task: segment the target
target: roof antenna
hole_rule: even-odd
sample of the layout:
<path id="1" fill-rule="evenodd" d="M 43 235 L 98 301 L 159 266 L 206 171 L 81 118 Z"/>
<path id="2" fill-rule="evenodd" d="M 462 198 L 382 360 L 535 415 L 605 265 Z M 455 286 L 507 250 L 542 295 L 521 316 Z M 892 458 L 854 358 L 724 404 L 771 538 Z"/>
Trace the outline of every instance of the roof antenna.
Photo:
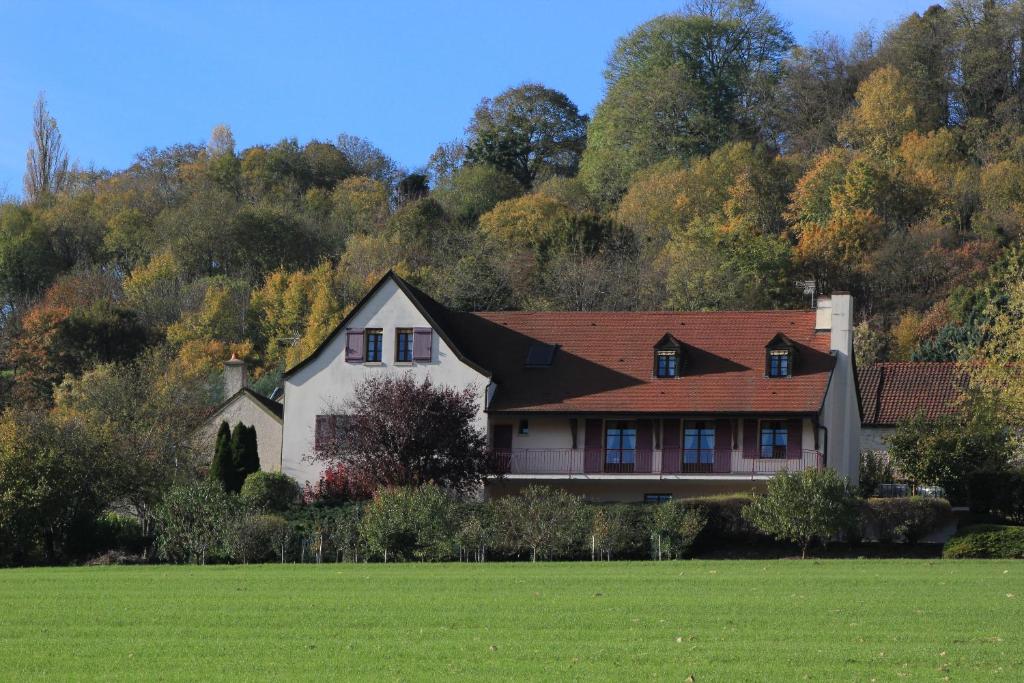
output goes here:
<path id="1" fill-rule="evenodd" d="M 798 280 L 793 284 L 797 287 L 802 289 L 803 294 L 810 296 L 811 306 L 812 310 L 816 308 L 816 280 Z"/>

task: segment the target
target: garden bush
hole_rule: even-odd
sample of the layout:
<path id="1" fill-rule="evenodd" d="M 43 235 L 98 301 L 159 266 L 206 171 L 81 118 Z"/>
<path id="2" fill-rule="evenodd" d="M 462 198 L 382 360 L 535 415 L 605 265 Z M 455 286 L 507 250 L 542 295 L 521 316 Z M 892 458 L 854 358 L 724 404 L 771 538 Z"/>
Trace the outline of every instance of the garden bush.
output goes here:
<path id="1" fill-rule="evenodd" d="M 370 553 L 387 561 L 415 559 L 440 561 L 453 558 L 456 553 L 454 513 L 454 504 L 447 494 L 434 484 L 429 484 L 419 487 L 397 487 L 380 489 L 366 506 L 360 525 L 360 535 Z"/>
<path id="2" fill-rule="evenodd" d="M 237 496 L 227 493 L 217 481 L 205 480 L 171 487 L 154 511 L 157 530 L 157 551 L 161 558 L 175 562 L 185 561 L 204 564 L 210 559 L 228 554 L 230 535 L 242 507 Z"/>
<path id="3" fill-rule="evenodd" d="M 654 509 L 652 516 L 652 539 L 655 555 L 659 560 L 665 557 L 679 559 L 685 556 L 690 550 L 697 538 L 707 525 L 708 515 L 708 506 L 696 501 L 680 500 L 674 500 L 658 504 Z"/>
<path id="4" fill-rule="evenodd" d="M 699 507 L 705 512 L 707 521 L 695 544 L 703 548 L 709 548 L 725 544 L 738 544 L 763 541 L 768 537 L 743 516 L 743 510 L 754 500 L 750 494 L 731 494 L 692 499 L 688 501 L 691 506 Z"/>
<path id="5" fill-rule="evenodd" d="M 646 556 L 649 550 L 653 517 L 648 507 L 635 504 L 594 505 L 591 526 L 592 549 L 597 557 L 610 560 L 614 557 L 627 557 L 634 558 Z"/>
<path id="6" fill-rule="evenodd" d="M 278 540 L 282 531 L 281 527 L 288 524 L 284 518 L 277 515 L 257 514 L 240 514 L 228 533 L 227 544 L 228 554 L 233 561 L 245 564 L 264 561 L 276 555 Z"/>
<path id="7" fill-rule="evenodd" d="M 861 507 L 861 536 L 867 538 L 873 538 L 882 542 L 895 542 L 916 543 L 929 534 L 935 532 L 952 520 L 953 514 L 949 502 L 943 499 L 920 497 L 916 496 L 899 498 L 871 498 L 864 501 Z"/>
<path id="8" fill-rule="evenodd" d="M 299 499 L 300 489 L 296 481 L 291 477 L 282 473 L 257 471 L 246 477 L 240 492 L 240 496 L 243 502 L 254 509 L 281 512 L 286 510 Z"/>
<path id="9" fill-rule="evenodd" d="M 995 525 L 975 525 L 962 530 L 947 542 L 942 557 L 952 559 L 987 558 L 994 559 L 1024 559 L 1024 527 Z"/>
<path id="10" fill-rule="evenodd" d="M 144 551 L 149 540 L 143 535 L 142 527 L 137 518 L 119 513 L 108 512 L 97 517 L 95 528 L 95 548 L 101 552 L 116 550 L 131 554 L 138 554 Z"/>
<path id="11" fill-rule="evenodd" d="M 860 462 L 858 492 L 861 497 L 866 498 L 878 495 L 879 484 L 891 483 L 895 482 L 895 471 L 886 451 L 862 451 L 860 455 Z"/>
<path id="12" fill-rule="evenodd" d="M 495 503 L 495 512 L 498 523 L 499 542 L 506 551 L 515 554 L 529 554 L 531 560 L 579 557 L 588 543 L 592 517 L 590 510 L 581 497 L 573 495 L 563 490 L 534 485 L 528 487 L 519 495 L 500 498 Z"/>
<path id="13" fill-rule="evenodd" d="M 743 508 L 743 515 L 759 529 L 781 541 L 789 541 L 797 544 L 801 550 L 801 557 L 805 559 L 809 546 L 815 541 L 825 544 L 850 527 L 855 516 L 855 502 L 844 479 L 834 469 L 806 470 L 791 473 L 784 471 L 772 477 L 768 482 L 766 495 L 755 495 L 751 504 Z"/>

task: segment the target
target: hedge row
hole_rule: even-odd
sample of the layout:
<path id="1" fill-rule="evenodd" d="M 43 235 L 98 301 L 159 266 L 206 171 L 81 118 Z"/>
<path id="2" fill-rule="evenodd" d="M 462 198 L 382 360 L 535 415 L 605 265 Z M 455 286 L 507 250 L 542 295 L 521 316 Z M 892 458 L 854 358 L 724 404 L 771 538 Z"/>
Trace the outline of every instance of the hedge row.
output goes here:
<path id="1" fill-rule="evenodd" d="M 770 540 L 745 518 L 743 511 L 753 498 L 743 495 L 679 500 L 656 504 L 594 504 L 560 490 L 533 486 L 520 495 L 484 502 L 463 502 L 452 499 L 435 486 L 381 490 L 371 501 L 335 507 L 297 506 L 280 515 L 199 483 L 170 496 L 161 510 L 157 544 L 162 558 L 171 561 L 427 561 L 511 559 L 529 560 L 552 559 L 682 558 L 698 549 L 735 548 Z M 856 524 L 845 533 L 846 540 L 880 539 L 886 541 L 916 542 L 949 521 L 951 514 L 948 503 L 936 499 L 905 498 L 860 500 Z"/>
<path id="2" fill-rule="evenodd" d="M 987 559 L 1024 559 L 1024 527 L 995 525 L 976 525 L 965 528 L 948 541 L 944 548 L 943 557 L 954 559 L 982 558 Z"/>

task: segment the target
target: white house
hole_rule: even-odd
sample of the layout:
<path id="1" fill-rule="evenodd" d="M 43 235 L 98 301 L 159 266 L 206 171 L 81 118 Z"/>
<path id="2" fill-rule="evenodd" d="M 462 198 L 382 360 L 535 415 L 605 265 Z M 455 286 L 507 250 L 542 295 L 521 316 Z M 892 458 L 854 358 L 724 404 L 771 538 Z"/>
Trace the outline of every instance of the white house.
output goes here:
<path id="1" fill-rule="evenodd" d="M 852 350 L 852 298 L 844 293 L 818 299 L 817 309 L 791 311 L 696 312 L 455 312 L 446 308 L 390 271 L 309 357 L 285 373 L 281 470 L 302 482 L 318 480 L 323 466 L 312 459 L 319 430 L 342 412 L 359 380 L 387 372 L 409 372 L 441 384 L 472 389 L 479 399 L 478 423 L 504 465 L 505 475 L 485 485 L 487 496 L 504 495 L 535 481 L 560 486 L 596 500 L 661 500 L 669 497 L 749 490 L 779 471 L 830 466 L 857 483 L 861 420 Z"/>

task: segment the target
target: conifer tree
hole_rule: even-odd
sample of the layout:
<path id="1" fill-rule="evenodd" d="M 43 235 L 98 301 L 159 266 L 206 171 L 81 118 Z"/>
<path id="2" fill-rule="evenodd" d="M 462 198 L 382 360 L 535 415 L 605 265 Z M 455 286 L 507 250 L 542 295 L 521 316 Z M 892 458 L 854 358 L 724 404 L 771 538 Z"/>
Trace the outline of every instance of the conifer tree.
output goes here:
<path id="1" fill-rule="evenodd" d="M 245 479 L 248 475 L 260 470 L 260 464 L 258 452 L 258 444 L 255 426 L 249 426 L 245 428 L 243 453 L 239 457 L 242 465 L 241 472 L 241 480 L 243 484 Z"/>
<path id="2" fill-rule="evenodd" d="M 222 421 L 217 435 L 214 455 L 209 471 L 209 478 L 219 482 L 226 491 L 231 491 L 235 475 L 234 459 L 232 448 L 232 436 L 230 427 L 226 421 Z"/>

